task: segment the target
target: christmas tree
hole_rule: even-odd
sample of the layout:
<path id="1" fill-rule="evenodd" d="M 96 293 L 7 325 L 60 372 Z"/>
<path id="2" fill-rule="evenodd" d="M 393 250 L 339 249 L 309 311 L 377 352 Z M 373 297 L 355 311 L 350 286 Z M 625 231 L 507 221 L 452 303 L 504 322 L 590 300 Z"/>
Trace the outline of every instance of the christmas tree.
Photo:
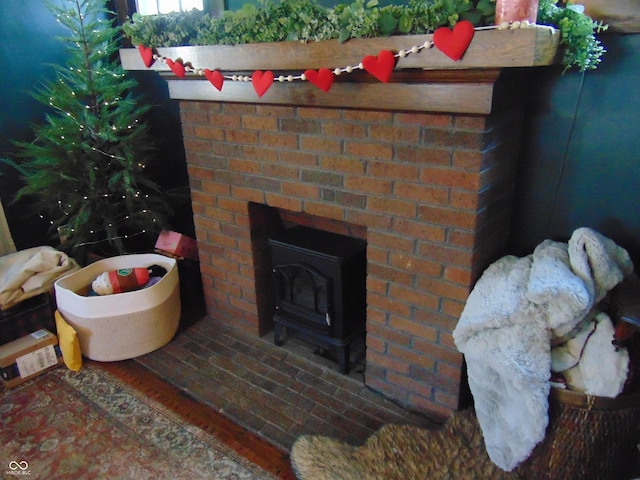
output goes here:
<path id="1" fill-rule="evenodd" d="M 137 85 L 135 80 L 127 77 L 117 58 L 120 29 L 112 24 L 113 13 L 105 9 L 104 0 L 58 0 L 56 5 L 47 2 L 48 7 L 70 34 L 59 38 L 67 46 L 68 58 L 66 65 L 54 65 L 55 79 L 34 92 L 33 96 L 49 108 L 46 122 L 33 128 L 35 138 L 33 142 L 17 142 L 19 160 L 5 160 L 19 170 L 25 183 L 16 196 L 29 198 L 38 213 L 49 221 L 53 232 L 61 232 L 61 248 L 73 255 L 75 249 L 81 246 L 95 246 L 99 249 L 121 254 L 126 251 L 125 239 L 144 235 L 154 239 L 167 224 L 172 212 L 171 201 L 146 171 L 147 164 L 158 155 L 143 118 L 150 107 L 142 104 L 132 92 Z"/>

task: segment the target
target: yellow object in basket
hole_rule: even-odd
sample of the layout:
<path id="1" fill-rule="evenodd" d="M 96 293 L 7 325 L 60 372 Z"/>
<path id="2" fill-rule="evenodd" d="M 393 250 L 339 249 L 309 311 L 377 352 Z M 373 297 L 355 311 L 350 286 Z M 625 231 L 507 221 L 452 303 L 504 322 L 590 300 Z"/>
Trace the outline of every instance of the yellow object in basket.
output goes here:
<path id="1" fill-rule="evenodd" d="M 67 323 L 58 310 L 56 310 L 54 315 L 55 317 L 57 331 L 59 346 L 60 347 L 65 365 L 71 370 L 76 372 L 80 370 L 82 366 L 82 357 L 80 344 L 75 329 Z"/>

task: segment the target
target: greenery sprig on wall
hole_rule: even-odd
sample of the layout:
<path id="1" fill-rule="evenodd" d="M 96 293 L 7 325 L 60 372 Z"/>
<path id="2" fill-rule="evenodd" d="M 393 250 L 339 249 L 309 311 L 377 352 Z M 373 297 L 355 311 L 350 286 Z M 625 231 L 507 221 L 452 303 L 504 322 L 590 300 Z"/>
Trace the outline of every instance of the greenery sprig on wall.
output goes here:
<path id="1" fill-rule="evenodd" d="M 311 0 L 282 0 L 278 2 L 262 0 L 259 7 L 247 3 L 238 11 L 226 11 L 218 18 L 199 11 L 151 16 L 135 15 L 122 27 L 134 44 L 142 44 L 152 48 L 195 45 L 226 45 L 286 41 L 318 41 L 332 39 L 368 38 L 394 35 L 431 33 L 441 26 L 453 26 L 458 20 L 468 20 L 476 26 L 485 26 L 494 24 L 495 0 L 409 0 L 407 4 L 379 6 L 378 0 L 357 0 L 349 4 L 339 4 L 332 8 L 326 8 Z M 575 67 L 582 71 L 596 68 L 605 51 L 595 34 L 607 28 L 570 6 L 563 7 L 550 0 L 539 0 L 538 24 L 556 26 L 561 32 L 561 45 L 565 48 L 564 65 L 568 68 Z"/>
<path id="2" fill-rule="evenodd" d="M 559 7 L 552 0 L 539 0 L 538 23 L 552 25 L 559 29 L 561 33 L 561 44 L 565 49 L 563 63 L 567 69 L 573 67 L 581 71 L 597 68 L 602 56 L 606 51 L 594 34 L 607 30 L 607 26 L 600 22 L 596 22 L 590 17 L 582 13 L 579 9 L 575 9 L 570 5 L 566 8 Z"/>

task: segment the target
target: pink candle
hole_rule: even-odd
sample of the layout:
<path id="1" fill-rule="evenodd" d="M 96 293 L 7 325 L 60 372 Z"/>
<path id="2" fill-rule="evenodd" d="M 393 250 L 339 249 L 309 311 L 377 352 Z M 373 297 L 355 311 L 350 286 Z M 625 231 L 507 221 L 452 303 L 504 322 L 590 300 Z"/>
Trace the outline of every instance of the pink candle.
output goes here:
<path id="1" fill-rule="evenodd" d="M 536 23 L 538 6 L 538 0 L 496 0 L 495 24 L 499 25 L 505 22 L 523 21 L 527 20 L 531 23 Z"/>

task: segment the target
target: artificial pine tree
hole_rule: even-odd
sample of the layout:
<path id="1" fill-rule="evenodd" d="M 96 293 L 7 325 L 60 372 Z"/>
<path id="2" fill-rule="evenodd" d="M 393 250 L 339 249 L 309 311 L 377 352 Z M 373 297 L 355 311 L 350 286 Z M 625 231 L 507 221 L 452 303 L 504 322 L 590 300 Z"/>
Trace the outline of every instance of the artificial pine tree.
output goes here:
<path id="1" fill-rule="evenodd" d="M 143 234 L 154 239 L 160 229 L 165 228 L 172 210 L 169 199 L 145 171 L 146 164 L 158 155 L 143 118 L 150 107 L 142 104 L 132 92 L 137 84 L 135 80 L 127 77 L 117 58 L 120 29 L 112 25 L 113 14 L 105 8 L 105 0 L 57 0 L 57 4 L 47 3 L 48 7 L 70 34 L 59 39 L 67 45 L 68 59 L 66 66 L 54 65 L 56 78 L 39 89 L 32 95 L 51 109 L 44 124 L 32 127 L 36 138 L 32 143 L 18 142 L 20 161 L 6 160 L 21 172 L 26 184 L 18 191 L 18 198 L 25 197 L 32 199 L 37 212 L 50 221 L 53 231 L 64 231 L 64 240 L 60 247 L 73 255 L 76 248 L 85 245 L 103 247 L 115 253 L 125 253 L 124 239 Z"/>

